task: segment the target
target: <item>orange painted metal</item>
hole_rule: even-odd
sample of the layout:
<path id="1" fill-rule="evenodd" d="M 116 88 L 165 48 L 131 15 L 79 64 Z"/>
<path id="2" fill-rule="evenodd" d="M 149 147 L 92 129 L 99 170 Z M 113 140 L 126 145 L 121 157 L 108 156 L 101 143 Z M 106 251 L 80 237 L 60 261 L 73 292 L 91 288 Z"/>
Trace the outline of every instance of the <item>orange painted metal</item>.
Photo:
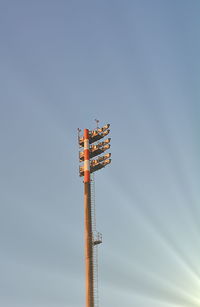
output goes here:
<path id="1" fill-rule="evenodd" d="M 93 270 L 93 248 L 92 229 L 92 225 L 91 202 L 91 197 L 90 174 L 90 164 L 89 141 L 89 131 L 88 129 L 84 129 L 84 224 L 85 230 L 84 235 L 85 233 L 85 259 L 86 281 L 86 307 L 94 307 L 94 291 Z"/>
<path id="2" fill-rule="evenodd" d="M 89 144 L 89 131 L 88 129 L 84 129 L 84 182 L 90 182 L 90 161 Z"/>
<path id="3" fill-rule="evenodd" d="M 90 182 L 85 182 L 84 185 L 84 205 L 85 235 L 85 265 L 86 281 L 85 279 L 86 285 L 86 307 L 94 307 L 94 291 L 93 270 L 93 248 L 92 231 L 92 227 L 91 206 L 91 191 Z"/>

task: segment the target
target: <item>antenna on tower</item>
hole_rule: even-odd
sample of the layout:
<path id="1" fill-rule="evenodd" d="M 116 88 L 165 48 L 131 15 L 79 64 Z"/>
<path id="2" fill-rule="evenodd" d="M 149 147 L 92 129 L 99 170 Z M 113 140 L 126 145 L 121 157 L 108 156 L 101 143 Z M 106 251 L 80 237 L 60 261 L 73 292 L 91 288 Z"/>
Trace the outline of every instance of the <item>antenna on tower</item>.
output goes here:
<path id="1" fill-rule="evenodd" d="M 100 120 L 96 119 L 95 120 L 97 127 L 98 130 L 99 128 L 99 121 Z"/>

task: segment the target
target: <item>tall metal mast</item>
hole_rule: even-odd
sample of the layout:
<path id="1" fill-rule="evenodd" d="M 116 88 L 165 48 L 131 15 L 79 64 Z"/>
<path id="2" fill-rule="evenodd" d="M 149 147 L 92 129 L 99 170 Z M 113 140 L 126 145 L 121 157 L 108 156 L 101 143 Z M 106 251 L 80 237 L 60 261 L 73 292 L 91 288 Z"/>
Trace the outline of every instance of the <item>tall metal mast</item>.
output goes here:
<path id="1" fill-rule="evenodd" d="M 79 162 L 84 164 L 79 167 L 79 175 L 84 177 L 84 228 L 85 250 L 85 263 L 86 285 L 86 307 L 97 307 L 98 301 L 95 291 L 97 291 L 96 286 L 96 281 L 97 277 L 96 274 L 94 257 L 95 255 L 95 249 L 98 244 L 102 243 L 102 238 L 100 234 L 96 233 L 96 229 L 94 229 L 95 222 L 93 221 L 94 217 L 94 211 L 91 190 L 91 173 L 92 173 L 103 168 L 107 165 L 111 163 L 110 153 L 102 155 L 106 150 L 110 148 L 110 137 L 104 141 L 98 142 L 110 133 L 109 127 L 109 123 L 101 128 L 98 127 L 98 121 L 96 120 L 97 124 L 97 128 L 91 131 L 85 128 L 84 131 L 83 136 L 80 136 L 80 129 L 78 129 L 78 137 L 79 147 L 84 150 L 79 152 Z M 91 159 L 95 157 L 95 159 Z"/>

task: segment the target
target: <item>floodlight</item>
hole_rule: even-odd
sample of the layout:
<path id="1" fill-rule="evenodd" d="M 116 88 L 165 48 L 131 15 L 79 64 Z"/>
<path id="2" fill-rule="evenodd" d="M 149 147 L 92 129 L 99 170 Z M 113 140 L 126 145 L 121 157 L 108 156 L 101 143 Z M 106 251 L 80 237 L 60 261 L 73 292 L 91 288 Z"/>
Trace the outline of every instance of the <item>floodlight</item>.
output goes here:
<path id="1" fill-rule="evenodd" d="M 99 129 L 100 128 L 98 128 L 94 130 L 89 131 L 89 144 L 91 144 L 101 139 L 107 135 L 109 134 L 110 130 L 108 129 L 110 126 L 110 124 L 108 124 L 106 125 Z M 84 137 L 79 137 L 79 147 L 84 147 Z"/>
<path id="2" fill-rule="evenodd" d="M 79 169 L 79 174 L 80 178 L 82 176 L 84 176 L 84 166 L 80 166 Z"/>
<path id="3" fill-rule="evenodd" d="M 99 132 L 102 132 L 106 130 L 110 127 L 110 124 L 107 124 L 105 125 L 101 128 L 98 129 Z"/>
<path id="4" fill-rule="evenodd" d="M 84 145 L 84 137 L 80 137 L 79 140 L 79 147 L 83 147 Z"/>
<path id="5" fill-rule="evenodd" d="M 98 160 L 100 162 L 101 162 L 109 158 L 110 158 L 111 154 L 112 153 L 107 153 L 109 154 L 106 154 L 102 156 L 98 157 L 97 161 Z"/>
<path id="6" fill-rule="evenodd" d="M 108 130 L 102 132 L 103 136 L 105 136 L 109 134 L 110 132 L 109 128 Z"/>
<path id="7" fill-rule="evenodd" d="M 108 159 L 102 162 L 102 163 L 105 167 L 106 165 L 111 163 L 111 159 Z"/>
<path id="8" fill-rule="evenodd" d="M 79 153 L 79 160 L 80 162 L 84 161 L 84 151 L 80 152 Z"/>
<path id="9" fill-rule="evenodd" d="M 109 138 L 107 139 L 102 143 L 106 144 L 110 143 L 111 139 L 112 138 Z"/>
<path id="10" fill-rule="evenodd" d="M 99 143 L 98 145 L 95 145 L 91 146 L 90 151 L 90 158 L 92 158 L 98 155 L 99 155 L 105 151 L 110 148 L 110 144 L 103 145 L 102 143 L 99 147 Z"/>
<path id="11" fill-rule="evenodd" d="M 107 165 L 111 163 L 111 159 L 107 159 L 105 160 L 101 162 L 100 162 L 97 160 L 92 160 L 95 162 L 91 163 L 90 168 L 90 172 L 92 173 L 96 171 L 101 169 Z"/>
<path id="12" fill-rule="evenodd" d="M 103 126 L 102 129 L 103 131 L 108 129 L 110 126 L 110 124 L 107 124 Z"/>

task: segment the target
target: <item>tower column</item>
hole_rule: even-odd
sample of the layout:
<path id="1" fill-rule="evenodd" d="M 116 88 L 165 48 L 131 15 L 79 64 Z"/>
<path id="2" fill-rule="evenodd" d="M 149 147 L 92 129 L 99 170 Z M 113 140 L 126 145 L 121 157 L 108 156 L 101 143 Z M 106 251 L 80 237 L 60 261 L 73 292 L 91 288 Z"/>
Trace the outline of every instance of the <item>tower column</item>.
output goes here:
<path id="1" fill-rule="evenodd" d="M 90 174 L 90 168 L 89 145 L 89 131 L 88 129 L 84 129 L 84 222 L 85 232 L 84 230 L 85 238 L 85 259 L 86 281 L 86 307 L 94 307 L 94 296 L 93 275 L 93 250 L 92 231 L 92 227 L 91 204 L 91 197 Z"/>

